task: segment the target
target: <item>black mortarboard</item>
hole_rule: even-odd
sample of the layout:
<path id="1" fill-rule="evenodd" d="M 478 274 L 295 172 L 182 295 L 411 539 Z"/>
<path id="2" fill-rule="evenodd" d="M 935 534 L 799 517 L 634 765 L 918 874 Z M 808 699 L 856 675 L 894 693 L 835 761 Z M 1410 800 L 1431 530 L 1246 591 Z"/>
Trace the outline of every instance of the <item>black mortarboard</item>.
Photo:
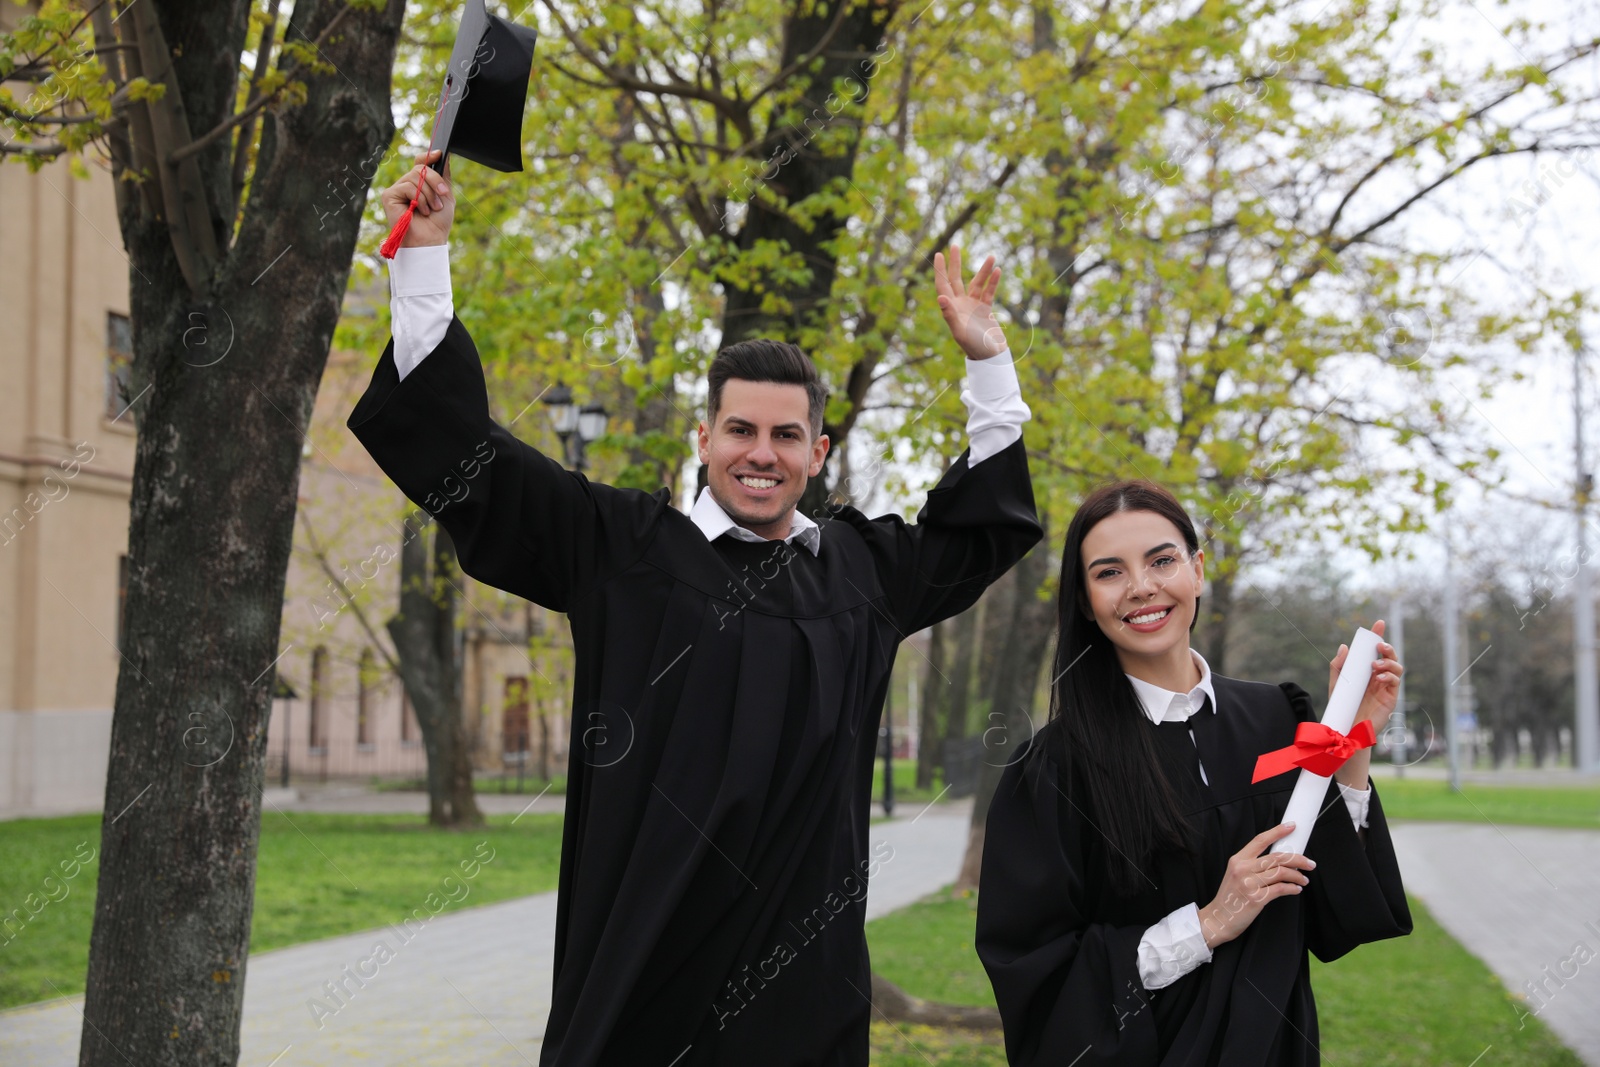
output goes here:
<path id="1" fill-rule="evenodd" d="M 440 102 L 428 150 L 443 150 L 436 167 L 442 170 L 448 155 L 455 154 L 502 172 L 522 171 L 521 146 L 522 117 L 537 32 L 488 13 L 484 0 L 466 0 L 439 98 Z M 379 251 L 387 258 L 392 258 L 404 235 L 416 205 L 415 198 Z"/>

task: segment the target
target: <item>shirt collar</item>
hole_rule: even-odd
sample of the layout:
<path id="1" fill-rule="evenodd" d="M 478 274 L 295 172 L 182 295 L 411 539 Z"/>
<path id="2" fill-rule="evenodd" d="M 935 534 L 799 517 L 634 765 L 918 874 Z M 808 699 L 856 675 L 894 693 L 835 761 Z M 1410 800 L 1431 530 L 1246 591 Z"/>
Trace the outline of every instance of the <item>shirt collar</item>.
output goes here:
<path id="1" fill-rule="evenodd" d="M 688 516 L 704 534 L 710 542 L 725 534 L 746 542 L 761 543 L 770 540 L 739 525 L 719 506 L 707 486 L 700 493 Z M 798 541 L 816 556 L 820 554 L 820 526 L 797 508 L 793 513 L 790 534 L 782 539 L 786 542 Z"/>
<path id="2" fill-rule="evenodd" d="M 1153 723 L 1159 724 L 1165 721 L 1184 721 L 1203 706 L 1203 699 L 1209 697 L 1215 710 L 1216 699 L 1208 664 L 1198 652 L 1191 648 L 1191 655 L 1200 672 L 1200 682 L 1187 693 L 1175 692 L 1128 675 L 1145 713 Z"/>

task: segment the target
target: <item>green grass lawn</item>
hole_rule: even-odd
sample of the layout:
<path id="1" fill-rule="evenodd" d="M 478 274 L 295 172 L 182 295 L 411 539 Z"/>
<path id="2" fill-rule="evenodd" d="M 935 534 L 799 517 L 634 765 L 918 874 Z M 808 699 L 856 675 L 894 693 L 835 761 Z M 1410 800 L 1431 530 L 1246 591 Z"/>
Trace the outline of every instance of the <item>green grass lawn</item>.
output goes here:
<path id="1" fill-rule="evenodd" d="M 429 829 L 414 816 L 357 816 L 269 812 L 263 816 L 251 949 L 259 951 L 395 923 L 419 908 L 429 915 L 428 894 L 437 892 L 447 911 L 552 890 L 557 885 L 561 815 L 492 816 L 484 830 L 457 833 Z M 83 991 L 98 863 L 89 863 L 70 881 L 61 880 L 60 861 L 99 851 L 99 816 L 0 822 L 0 909 L 34 913 L 26 924 L 0 936 L 0 1008 Z"/>
<path id="2" fill-rule="evenodd" d="M 1460 793 L 1452 792 L 1445 780 L 1375 777 L 1386 815 L 1392 819 L 1431 820 L 1600 829 L 1600 786 L 1510 786 L 1465 784 Z"/>
<path id="3" fill-rule="evenodd" d="M 1600 829 L 1600 786 L 1553 786 L 1465 785 L 1460 793 L 1451 792 L 1447 782 L 1438 779 L 1390 778 L 1382 770 L 1376 778 L 1387 816 L 1396 819 L 1451 821 L 1595 829 Z M 937 772 L 932 789 L 915 788 L 915 760 L 894 760 L 897 811 L 915 811 L 939 797 L 945 783 Z M 874 817 L 880 815 L 883 790 L 883 767 L 881 758 L 875 762 L 872 792 Z"/>
<path id="4" fill-rule="evenodd" d="M 545 780 L 532 773 L 526 774 L 520 781 L 514 771 L 498 771 L 492 773 L 480 772 L 474 773 L 474 789 L 477 794 L 495 794 L 564 796 L 567 788 L 567 775 L 559 774 Z M 374 778 L 368 780 L 367 787 L 379 793 L 400 792 L 427 792 L 426 778 Z"/>
<path id="5" fill-rule="evenodd" d="M 1364 946 L 1333 964 L 1312 963 L 1325 1065 L 1372 1067 L 1433 1067 L 1472 1064 L 1492 1045 L 1492 1063 L 1530 1067 L 1582 1067 L 1581 1062 L 1535 1017 L 1519 1030 L 1522 1003 L 1508 994 L 1490 971 L 1442 930 L 1418 900 L 1411 901 L 1415 930 L 1409 937 Z M 939 895 L 868 924 L 874 970 L 914 995 L 953 1003 L 994 1005 L 992 993 L 972 947 L 976 901 Z M 1003 1067 L 1005 1061 L 999 1036 L 896 1027 L 879 1020 L 873 1028 L 873 1065 L 885 1067 Z"/>
<path id="6" fill-rule="evenodd" d="M 561 816 L 493 816 L 484 831 L 459 833 L 430 830 L 415 817 L 271 813 L 263 817 L 252 948 L 261 950 L 387 925 L 424 906 L 429 893 L 458 897 L 449 910 L 545 891 L 557 884 Z M 1492 1045 L 1492 1062 L 1548 1067 L 1578 1067 L 1579 1061 L 1535 1018 L 1518 1030 L 1519 1006 L 1485 967 L 1440 929 L 1420 903 L 1412 901 L 1417 930 L 1411 937 L 1367 946 L 1333 965 L 1312 964 L 1327 1064 L 1396 1065 L 1469 1064 Z M 59 863 L 99 848 L 99 816 L 0 822 L 0 915 L 38 910 L 22 927 L 0 935 L 0 1008 L 82 991 L 98 866 L 91 861 L 71 880 L 61 881 Z M 975 900 L 937 897 L 868 924 L 875 969 L 916 996 L 954 1003 L 992 1004 L 992 992 L 972 948 Z M 1471 786 L 1458 796 L 1440 781 L 1379 781 L 1390 817 L 1589 827 L 1600 825 L 1600 788 Z M 873 1062 L 880 1067 L 978 1067 L 1005 1063 L 998 1036 L 891 1026 L 880 1021 L 873 1028 Z M 896 777 L 904 801 L 927 803 L 939 789 L 920 796 L 911 789 L 914 765 L 897 760 Z M 461 862 L 480 861 L 477 876 L 446 886 L 446 876 L 462 877 Z"/>
<path id="7" fill-rule="evenodd" d="M 944 783 L 942 773 L 936 770 L 931 788 L 918 789 L 915 784 L 916 776 L 916 761 L 912 759 L 894 759 L 894 770 L 896 815 L 908 809 L 914 813 L 937 798 L 942 801 L 950 799 L 944 792 Z M 881 814 L 884 780 L 882 759 L 880 755 L 874 762 L 874 773 L 872 791 L 873 812 Z"/>

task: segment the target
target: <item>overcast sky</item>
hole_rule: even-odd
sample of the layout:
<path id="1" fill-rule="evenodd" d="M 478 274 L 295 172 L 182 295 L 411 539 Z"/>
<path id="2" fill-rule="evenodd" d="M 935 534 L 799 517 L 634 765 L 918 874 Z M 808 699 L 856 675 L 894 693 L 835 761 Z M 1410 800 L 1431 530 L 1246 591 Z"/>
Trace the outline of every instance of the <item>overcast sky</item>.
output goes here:
<path id="1" fill-rule="evenodd" d="M 1464 251 L 1474 256 L 1460 274 L 1461 283 L 1488 302 L 1516 307 L 1538 286 L 1551 293 L 1600 289 L 1600 150 L 1580 155 L 1527 157 L 1489 164 L 1464 177 L 1436 209 L 1419 216 L 1409 234 L 1431 247 Z M 1560 532 L 1563 548 L 1571 545 L 1575 521 L 1522 501 L 1570 502 L 1574 474 L 1573 427 L 1574 357 L 1563 342 L 1553 337 L 1535 355 L 1515 360 L 1526 380 L 1501 384 L 1491 401 L 1474 402 L 1480 433 L 1503 451 L 1505 489 L 1487 496 L 1464 487 L 1459 513 L 1454 518 L 1458 550 L 1470 549 L 1473 528 L 1489 520 Z M 1517 0 L 1503 5 L 1463 0 L 1440 18 L 1418 27 L 1412 42 L 1428 37 L 1443 43 L 1446 64 L 1494 62 L 1505 66 L 1532 60 L 1497 29 L 1517 17 L 1542 18 L 1549 27 L 1542 34 L 1551 48 L 1600 33 L 1600 6 L 1590 0 Z M 1571 72 L 1569 83 L 1591 93 L 1600 88 L 1600 65 L 1591 59 Z M 1436 539 L 1414 539 L 1409 547 L 1432 567 L 1440 562 Z M 1586 432 L 1591 471 L 1600 455 L 1600 426 L 1590 424 Z M 1596 411 L 1593 367 L 1585 383 L 1584 410 Z M 1600 360 L 1600 318 L 1587 322 L 1596 360 Z M 1470 374 L 1457 379 L 1464 394 L 1473 392 Z"/>

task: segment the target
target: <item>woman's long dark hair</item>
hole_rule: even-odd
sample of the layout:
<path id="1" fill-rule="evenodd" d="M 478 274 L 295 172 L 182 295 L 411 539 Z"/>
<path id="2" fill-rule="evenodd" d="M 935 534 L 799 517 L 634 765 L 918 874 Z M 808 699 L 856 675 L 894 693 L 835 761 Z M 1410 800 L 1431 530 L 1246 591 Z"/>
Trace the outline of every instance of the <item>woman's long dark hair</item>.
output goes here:
<path id="1" fill-rule="evenodd" d="M 1116 512 L 1135 510 L 1150 511 L 1170 520 L 1181 533 L 1191 556 L 1200 549 L 1194 526 L 1184 508 L 1169 491 L 1149 481 L 1122 481 L 1096 490 L 1081 504 L 1069 527 L 1063 552 L 1058 603 L 1058 643 L 1052 675 L 1050 719 L 1057 722 L 1058 764 L 1069 773 L 1081 774 L 1093 803 L 1092 819 L 1107 840 L 1112 890 L 1129 896 L 1148 884 L 1147 861 L 1159 846 L 1190 849 L 1189 825 L 1166 767 L 1135 690 L 1127 678 L 1113 644 L 1092 615 L 1082 551 L 1084 539 L 1097 524 Z"/>

